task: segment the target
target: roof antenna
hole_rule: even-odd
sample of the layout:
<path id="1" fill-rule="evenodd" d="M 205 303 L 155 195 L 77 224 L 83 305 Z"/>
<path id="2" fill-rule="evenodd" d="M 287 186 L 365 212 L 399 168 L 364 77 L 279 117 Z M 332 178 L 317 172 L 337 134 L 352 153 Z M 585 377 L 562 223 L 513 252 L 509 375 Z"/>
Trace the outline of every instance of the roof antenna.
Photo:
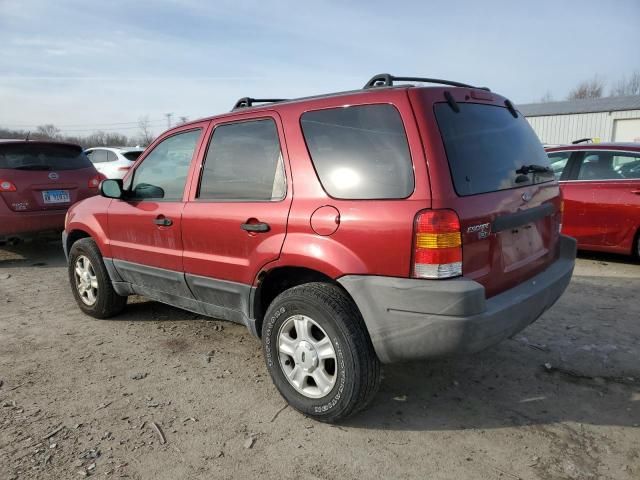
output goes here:
<path id="1" fill-rule="evenodd" d="M 30 131 L 28 131 L 26 136 L 25 141 L 29 141 L 30 133 Z"/>

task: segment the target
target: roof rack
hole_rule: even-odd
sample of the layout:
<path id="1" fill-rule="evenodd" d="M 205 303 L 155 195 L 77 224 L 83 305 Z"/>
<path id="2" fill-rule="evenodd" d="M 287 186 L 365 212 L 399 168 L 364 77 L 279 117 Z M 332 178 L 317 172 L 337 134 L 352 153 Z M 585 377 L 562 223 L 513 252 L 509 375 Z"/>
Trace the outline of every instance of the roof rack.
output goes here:
<path id="1" fill-rule="evenodd" d="M 471 85 L 453 81 L 439 79 L 419 77 L 406 77 L 394 76 L 390 74 L 384 73 L 373 76 L 364 86 L 363 89 L 368 89 L 380 87 L 388 87 L 393 86 L 394 81 L 411 81 L 446 85 L 458 87 L 475 88 L 490 91 L 490 89 L 486 87 L 476 87 Z"/>
<path id="2" fill-rule="evenodd" d="M 284 101 L 287 99 L 259 99 L 248 97 L 243 97 L 238 100 L 235 104 L 232 110 L 235 110 L 241 108 L 248 108 L 253 106 L 257 103 L 272 103 Z"/>

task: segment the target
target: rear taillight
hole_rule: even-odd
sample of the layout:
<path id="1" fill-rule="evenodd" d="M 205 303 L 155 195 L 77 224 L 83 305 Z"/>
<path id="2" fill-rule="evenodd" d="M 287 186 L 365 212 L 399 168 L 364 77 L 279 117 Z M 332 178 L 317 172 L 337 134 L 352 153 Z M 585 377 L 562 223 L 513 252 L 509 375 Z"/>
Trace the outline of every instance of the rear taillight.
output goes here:
<path id="1" fill-rule="evenodd" d="M 0 192 L 13 192 L 17 191 L 15 184 L 7 180 L 4 180 L 0 179 Z"/>
<path id="2" fill-rule="evenodd" d="M 102 180 L 106 179 L 105 175 L 99 174 L 89 180 L 88 185 L 89 188 L 98 188 L 99 185 Z"/>
<path id="3" fill-rule="evenodd" d="M 455 277 L 462 275 L 462 245 L 459 218 L 453 210 L 428 210 L 421 212 L 416 216 L 414 230 L 414 246 L 412 276 L 418 278 L 438 279 Z"/>

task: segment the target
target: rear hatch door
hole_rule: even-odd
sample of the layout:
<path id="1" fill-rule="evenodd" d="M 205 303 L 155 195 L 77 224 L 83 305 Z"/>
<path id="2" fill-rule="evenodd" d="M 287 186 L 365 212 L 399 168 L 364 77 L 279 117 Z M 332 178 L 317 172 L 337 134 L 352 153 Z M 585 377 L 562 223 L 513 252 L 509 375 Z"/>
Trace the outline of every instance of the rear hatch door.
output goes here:
<path id="1" fill-rule="evenodd" d="M 79 146 L 68 144 L 27 141 L 18 143 L 9 142 L 0 144 L 0 180 L 11 183 L 12 187 L 0 192 L 0 196 L 11 210 L 18 212 L 66 209 L 72 204 L 97 193 L 98 173 Z"/>
<path id="2" fill-rule="evenodd" d="M 501 98 L 487 92 L 477 95 L 470 94 L 463 89 L 453 89 L 457 98 L 452 102 L 434 101 L 429 98 L 423 100 L 423 105 L 430 100 L 429 109 L 424 108 L 425 115 L 432 115 L 440 137 L 433 136 L 429 165 L 434 208 L 453 208 L 460 218 L 463 247 L 463 275 L 484 285 L 489 297 L 514 286 L 542 271 L 558 256 L 558 246 L 561 202 L 560 191 L 540 141 L 521 114 L 506 107 Z M 486 99 L 486 103 L 467 101 L 475 97 Z"/>

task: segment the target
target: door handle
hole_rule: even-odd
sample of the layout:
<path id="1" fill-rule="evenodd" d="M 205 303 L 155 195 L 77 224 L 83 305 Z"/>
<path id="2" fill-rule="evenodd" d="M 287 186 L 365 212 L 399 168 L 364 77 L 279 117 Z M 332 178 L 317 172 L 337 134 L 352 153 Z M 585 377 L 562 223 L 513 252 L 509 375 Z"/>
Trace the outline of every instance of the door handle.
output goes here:
<path id="1" fill-rule="evenodd" d="M 267 232 L 270 230 L 270 226 L 266 223 L 262 222 L 257 222 L 259 223 L 245 223 L 241 224 L 241 229 L 242 229 L 248 232 Z"/>
<path id="2" fill-rule="evenodd" d="M 161 215 L 154 219 L 154 223 L 159 226 L 165 226 L 167 227 L 172 225 L 173 221 L 169 218 L 168 218 Z"/>
<path id="3" fill-rule="evenodd" d="M 631 193 L 638 195 L 640 195 L 640 190 L 632 190 Z"/>

